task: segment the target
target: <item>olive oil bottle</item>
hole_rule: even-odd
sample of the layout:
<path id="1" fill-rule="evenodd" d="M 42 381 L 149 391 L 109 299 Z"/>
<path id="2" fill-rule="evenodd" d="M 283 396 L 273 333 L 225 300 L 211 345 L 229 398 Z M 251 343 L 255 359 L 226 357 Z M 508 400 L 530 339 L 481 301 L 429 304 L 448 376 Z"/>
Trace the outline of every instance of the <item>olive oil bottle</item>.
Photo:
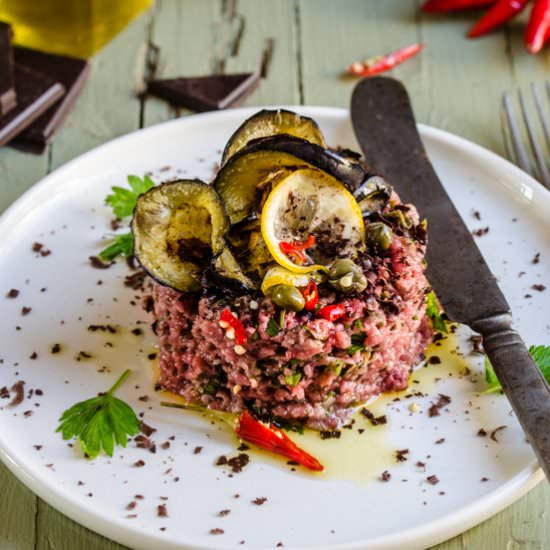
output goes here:
<path id="1" fill-rule="evenodd" d="M 10 23 L 14 31 L 14 44 L 44 51 L 81 57 L 89 57 L 116 35 L 121 30 L 139 13 L 151 5 L 151 0 L 0 0 L 0 20 Z"/>

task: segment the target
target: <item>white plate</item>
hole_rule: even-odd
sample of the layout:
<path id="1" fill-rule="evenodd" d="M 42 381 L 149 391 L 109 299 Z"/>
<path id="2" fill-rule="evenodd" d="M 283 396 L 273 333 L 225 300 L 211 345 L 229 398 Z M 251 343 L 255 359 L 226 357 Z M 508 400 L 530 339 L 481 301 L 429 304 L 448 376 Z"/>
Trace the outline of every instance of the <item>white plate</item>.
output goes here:
<path id="1" fill-rule="evenodd" d="M 318 477 L 290 471 L 285 462 L 257 455 L 243 472 L 232 477 L 213 463 L 219 455 L 235 453 L 235 440 L 226 429 L 196 416 L 160 407 L 152 389 L 153 372 L 146 356 L 155 340 L 148 330 L 141 337 L 129 333 L 138 320 L 147 320 L 138 306 L 129 305 L 135 293 L 121 284 L 127 269 L 122 263 L 106 271 L 92 269 L 86 259 L 100 249 L 102 236 L 109 232 L 109 211 L 102 202 L 112 184 L 124 184 L 126 175 L 153 170 L 157 177 L 175 175 L 209 178 L 227 137 L 255 109 L 242 109 L 176 120 L 119 138 L 76 159 L 45 178 L 21 198 L 0 218 L 0 323 L 1 345 L 0 386 L 11 386 L 17 379 L 44 392 L 17 407 L 0 410 L 0 444 L 2 460 L 25 484 L 57 509 L 84 525 L 122 543 L 137 548 L 237 548 L 243 539 L 247 548 L 273 548 L 280 541 L 288 548 L 331 548 L 414 549 L 434 544 L 473 526 L 513 502 L 543 478 L 504 396 L 478 397 L 473 391 L 483 387 L 483 380 L 473 385 L 468 377 L 446 376 L 450 365 L 442 364 L 433 374 L 442 378 L 430 391 L 452 395 L 453 402 L 439 417 L 431 418 L 425 412 L 433 397 L 415 399 L 420 412 L 410 413 L 411 399 L 388 407 L 389 423 L 377 434 L 372 450 L 360 445 L 332 473 Z M 470 228 L 490 226 L 490 232 L 477 240 L 514 310 L 516 324 L 529 343 L 549 343 L 548 293 L 530 290 L 532 284 L 548 281 L 550 250 L 550 194 L 520 170 L 486 150 L 442 131 L 422 126 L 422 134 L 436 169 Z M 175 434 L 170 449 L 151 454 L 131 444 L 113 457 L 87 461 L 54 432 L 59 414 L 68 406 L 107 388 L 126 366 L 135 369 L 134 377 L 121 390 L 119 395 L 145 414 L 145 420 L 159 430 L 152 437 L 160 444 Z M 357 148 L 345 110 L 297 107 L 297 111 L 316 118 L 330 143 Z M 114 323 L 121 327 L 118 335 L 88 332 L 88 324 Z M 475 435 L 481 427 L 489 431 L 501 425 L 509 426 L 498 433 L 498 443 Z M 410 460 L 398 465 L 390 458 L 393 450 L 410 448 Z M 31 252 L 33 242 L 42 242 L 53 254 L 43 257 Z M 132 513 L 124 509 L 137 493 L 145 495 Z M 90 361 L 75 362 L 74 357 L 81 349 L 95 355 Z M 157 518 L 157 506 L 166 501 L 169 517 Z M 393 473 L 387 484 L 376 478 L 385 467 Z M 481 372 L 481 360 L 468 359 L 473 374 Z M 22 291 L 17 299 L 3 298 L 11 287 Z M 48 352 L 53 343 L 61 343 L 63 352 L 53 355 Z M 433 487 L 424 479 L 434 473 L 441 481 Z M 262 507 L 251 503 L 252 499 L 268 497 Z M 20 316 L 22 306 L 32 306 L 31 314 Z M 358 455 L 381 453 L 382 461 Z M 326 445 L 350 447 L 346 442 L 329 441 Z M 419 460 L 427 463 L 426 473 L 414 465 Z M 209 534 L 214 527 L 226 531 L 222 536 Z M 541 252 L 540 264 L 530 263 L 536 252 Z M 139 459 L 146 460 L 143 469 L 132 466 Z M 481 212 L 481 222 L 472 217 L 472 209 Z M 223 509 L 232 509 L 226 517 L 216 515 Z M 137 398 L 146 394 L 152 397 L 148 403 Z M 193 452 L 196 446 L 204 447 L 200 455 Z M 39 359 L 28 358 L 36 350 Z M 111 340 L 115 348 L 104 347 Z"/>

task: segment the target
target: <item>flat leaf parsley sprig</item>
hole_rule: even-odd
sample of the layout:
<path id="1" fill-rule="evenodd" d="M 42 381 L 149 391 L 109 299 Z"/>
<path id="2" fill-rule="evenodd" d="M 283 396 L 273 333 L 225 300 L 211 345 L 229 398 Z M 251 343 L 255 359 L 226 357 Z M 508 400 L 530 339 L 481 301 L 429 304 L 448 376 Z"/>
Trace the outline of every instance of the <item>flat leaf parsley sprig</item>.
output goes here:
<path id="1" fill-rule="evenodd" d="M 115 216 L 119 221 L 132 215 L 139 196 L 151 189 L 155 184 L 151 178 L 147 174 L 143 178 L 133 175 L 129 175 L 127 179 L 130 189 L 117 186 L 111 187 L 112 193 L 107 196 L 105 200 L 106 204 L 110 205 Z M 112 235 L 113 242 L 99 253 L 99 258 L 105 262 L 110 262 L 120 255 L 126 258 L 133 256 L 133 236 L 131 232 L 121 234 Z"/>
<path id="2" fill-rule="evenodd" d="M 546 381 L 550 384 L 550 346 L 539 345 L 535 346 L 534 345 L 529 347 L 529 352 Z M 502 390 L 500 382 L 487 356 L 486 355 L 484 364 L 485 370 L 485 377 L 488 387 L 482 394 L 491 394 Z"/>
<path id="3" fill-rule="evenodd" d="M 113 395 L 132 372 L 127 369 L 107 392 L 100 394 L 96 397 L 77 403 L 65 411 L 59 420 L 60 424 L 55 432 L 61 432 L 64 440 L 77 438 L 87 456 L 91 459 L 96 458 L 102 449 L 109 457 L 113 456 L 115 444 L 125 447 L 129 436 L 134 436 L 138 434 L 140 429 L 140 423 L 134 411 L 128 404 Z"/>

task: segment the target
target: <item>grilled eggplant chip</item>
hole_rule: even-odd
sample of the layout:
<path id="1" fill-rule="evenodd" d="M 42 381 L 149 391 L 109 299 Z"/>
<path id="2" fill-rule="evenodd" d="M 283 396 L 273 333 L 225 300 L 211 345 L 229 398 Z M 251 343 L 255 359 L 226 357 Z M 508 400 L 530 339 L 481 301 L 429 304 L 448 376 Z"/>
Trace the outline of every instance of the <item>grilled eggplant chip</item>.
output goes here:
<path id="1" fill-rule="evenodd" d="M 246 146 L 248 142 L 254 139 L 281 134 L 286 134 L 299 137 L 326 149 L 326 143 L 318 124 L 312 119 L 287 110 L 279 109 L 277 110 L 262 110 L 247 119 L 233 134 L 228 141 L 222 156 L 222 166 L 236 153 Z"/>
<path id="2" fill-rule="evenodd" d="M 225 235 L 229 228 L 229 223 L 219 196 L 212 187 L 199 180 L 180 180 L 163 184 L 150 190 L 139 198 L 134 213 L 132 228 L 136 257 L 145 270 L 160 283 L 183 292 L 200 290 L 202 273 L 210 263 L 213 257 L 221 253 L 225 247 Z"/>
<path id="3" fill-rule="evenodd" d="M 374 213 L 380 213 L 384 208 L 388 202 L 393 192 L 391 185 L 383 178 L 379 176 L 374 176 L 369 178 L 352 193 L 358 202 L 364 217 Z"/>
<path id="4" fill-rule="evenodd" d="M 348 190 L 353 192 L 361 186 L 368 176 L 367 172 L 357 158 L 342 155 L 301 138 L 290 135 L 278 135 L 252 140 L 241 152 L 270 151 L 275 151 L 288 153 L 331 175 L 343 183 Z"/>

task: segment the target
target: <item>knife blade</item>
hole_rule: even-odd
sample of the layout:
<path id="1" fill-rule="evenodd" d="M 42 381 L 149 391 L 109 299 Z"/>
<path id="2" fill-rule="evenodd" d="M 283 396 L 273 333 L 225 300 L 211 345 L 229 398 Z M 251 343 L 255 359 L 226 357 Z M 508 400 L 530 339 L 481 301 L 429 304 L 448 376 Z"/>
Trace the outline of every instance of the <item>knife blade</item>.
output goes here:
<path id="1" fill-rule="evenodd" d="M 440 181 L 429 160 L 418 132 L 409 96 L 404 86 L 393 78 L 375 77 L 362 80 L 354 89 L 351 102 L 351 117 L 354 130 L 367 162 L 374 171 L 387 179 L 394 187 L 404 202 L 412 202 L 417 208 L 421 217 L 428 220 L 427 276 L 448 317 L 453 321 L 465 324 L 482 335 L 484 348 L 507 396 L 548 479 L 550 479 L 550 388 L 532 358 L 519 334 L 513 329 L 510 308 L 495 279 L 467 228 Z"/>

